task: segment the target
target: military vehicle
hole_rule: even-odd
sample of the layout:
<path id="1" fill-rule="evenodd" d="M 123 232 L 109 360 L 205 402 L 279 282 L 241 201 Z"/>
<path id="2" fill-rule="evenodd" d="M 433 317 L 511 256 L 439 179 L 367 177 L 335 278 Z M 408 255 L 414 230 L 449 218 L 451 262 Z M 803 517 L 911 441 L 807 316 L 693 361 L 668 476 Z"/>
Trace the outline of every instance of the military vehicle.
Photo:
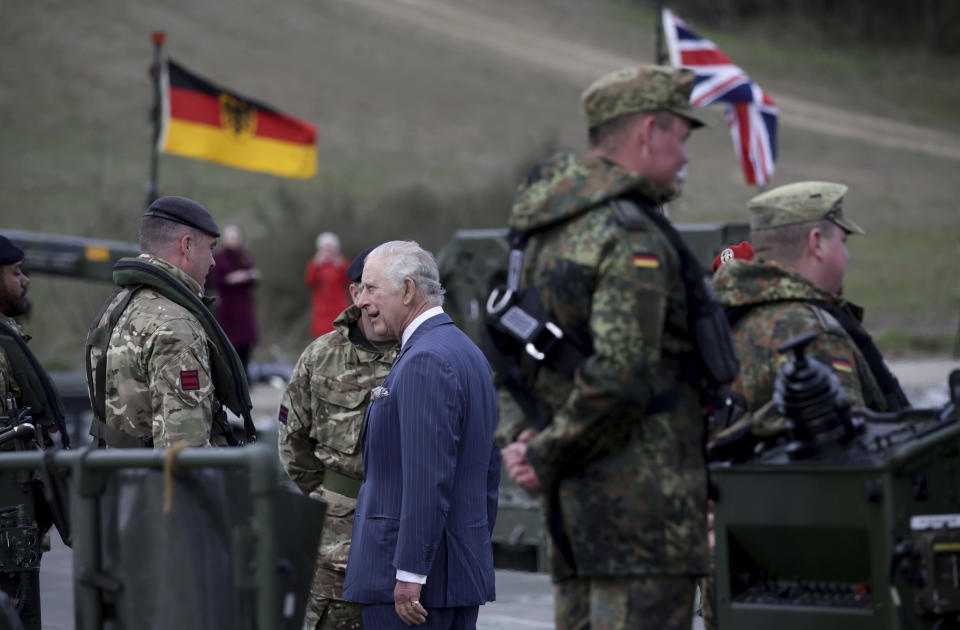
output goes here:
<path id="1" fill-rule="evenodd" d="M 960 628 L 960 369 L 949 376 L 950 401 L 940 409 L 908 409 L 891 415 L 851 408 L 831 370 L 804 354 L 803 349 L 816 335 L 809 332 L 785 343 L 780 349 L 796 354 L 779 375 L 774 399 L 790 428 L 784 441 L 769 448 L 710 466 L 714 495 L 717 616 L 720 630 L 795 630 L 813 628 L 820 630 L 941 630 Z"/>
<path id="2" fill-rule="evenodd" d="M 481 335 L 487 300 L 492 290 L 506 281 L 509 247 L 506 228 L 459 230 L 451 241 L 437 255 L 441 281 L 446 290 L 444 309 L 458 325 L 482 348 L 483 344 Z M 504 470 L 501 477 L 499 508 L 493 536 L 496 567 L 533 571 L 546 571 L 546 540 L 540 517 L 538 498 L 515 485 Z M 724 248 L 749 238 L 749 226 L 745 223 L 699 223 L 676 225 L 706 271 L 710 271 L 714 259 Z"/>

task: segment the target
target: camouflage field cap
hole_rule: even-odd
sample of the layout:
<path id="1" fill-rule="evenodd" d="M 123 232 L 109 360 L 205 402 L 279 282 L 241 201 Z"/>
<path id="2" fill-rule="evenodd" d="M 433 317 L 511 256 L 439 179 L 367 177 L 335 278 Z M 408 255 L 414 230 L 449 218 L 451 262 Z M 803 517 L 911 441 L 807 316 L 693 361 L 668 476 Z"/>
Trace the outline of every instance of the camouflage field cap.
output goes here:
<path id="1" fill-rule="evenodd" d="M 626 68 L 607 74 L 596 81 L 582 93 L 581 97 L 589 129 L 623 115 L 646 111 L 665 110 L 688 119 L 693 129 L 707 124 L 699 116 L 689 102 L 695 75 L 691 69 L 665 66 L 650 65 Z"/>
<path id="2" fill-rule="evenodd" d="M 788 184 L 765 192 L 751 199 L 748 205 L 750 212 L 750 226 L 752 230 L 760 230 L 824 219 L 830 220 L 849 234 L 865 234 L 864 230 L 854 222 L 843 216 L 842 200 L 848 190 L 847 186 L 835 183 L 811 181 Z"/>

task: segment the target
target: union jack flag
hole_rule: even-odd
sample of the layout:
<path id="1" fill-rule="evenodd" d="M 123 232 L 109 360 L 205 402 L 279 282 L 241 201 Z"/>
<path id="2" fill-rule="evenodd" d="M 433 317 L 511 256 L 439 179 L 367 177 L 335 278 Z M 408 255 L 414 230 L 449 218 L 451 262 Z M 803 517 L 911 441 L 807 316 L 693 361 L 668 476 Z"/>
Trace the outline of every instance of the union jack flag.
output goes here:
<path id="1" fill-rule="evenodd" d="M 741 163 L 747 185 L 766 186 L 773 174 L 776 157 L 777 119 L 779 111 L 770 97 L 721 51 L 714 42 L 698 36 L 672 11 L 663 9 L 662 23 L 672 65 L 676 67 L 688 67 L 696 72 L 695 84 L 691 96 L 691 103 L 700 107 L 719 102 L 726 104 L 726 117 L 736 153 Z"/>

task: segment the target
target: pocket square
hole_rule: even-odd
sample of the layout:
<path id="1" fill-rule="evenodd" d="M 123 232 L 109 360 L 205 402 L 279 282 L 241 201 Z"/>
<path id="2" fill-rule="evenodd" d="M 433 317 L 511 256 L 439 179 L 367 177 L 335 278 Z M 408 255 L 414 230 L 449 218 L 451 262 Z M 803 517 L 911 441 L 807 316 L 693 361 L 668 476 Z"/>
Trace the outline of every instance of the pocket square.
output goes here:
<path id="1" fill-rule="evenodd" d="M 388 388 L 382 386 L 378 386 L 371 390 L 371 400 L 373 401 L 389 396 L 390 392 Z"/>

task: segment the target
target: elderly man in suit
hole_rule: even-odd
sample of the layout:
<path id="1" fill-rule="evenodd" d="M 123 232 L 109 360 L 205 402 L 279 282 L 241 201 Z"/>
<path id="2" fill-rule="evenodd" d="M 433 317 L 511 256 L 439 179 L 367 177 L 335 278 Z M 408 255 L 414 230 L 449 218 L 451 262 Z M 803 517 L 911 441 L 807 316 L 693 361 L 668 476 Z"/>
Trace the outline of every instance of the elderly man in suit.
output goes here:
<path id="1" fill-rule="evenodd" d="M 491 535 L 496 515 L 501 457 L 492 439 L 497 422 L 497 405 L 490 368 L 482 353 L 442 310 L 443 293 L 434 257 L 413 242 L 391 241 L 373 250 L 366 259 L 358 303 L 378 334 L 389 333 L 402 343 L 398 357 L 382 386 L 373 390 L 363 432 L 363 483 L 359 492 L 343 594 L 346 599 L 363 604 L 363 621 L 366 628 L 405 628 L 411 625 L 458 630 L 476 627 L 479 605 L 495 598 Z"/>

